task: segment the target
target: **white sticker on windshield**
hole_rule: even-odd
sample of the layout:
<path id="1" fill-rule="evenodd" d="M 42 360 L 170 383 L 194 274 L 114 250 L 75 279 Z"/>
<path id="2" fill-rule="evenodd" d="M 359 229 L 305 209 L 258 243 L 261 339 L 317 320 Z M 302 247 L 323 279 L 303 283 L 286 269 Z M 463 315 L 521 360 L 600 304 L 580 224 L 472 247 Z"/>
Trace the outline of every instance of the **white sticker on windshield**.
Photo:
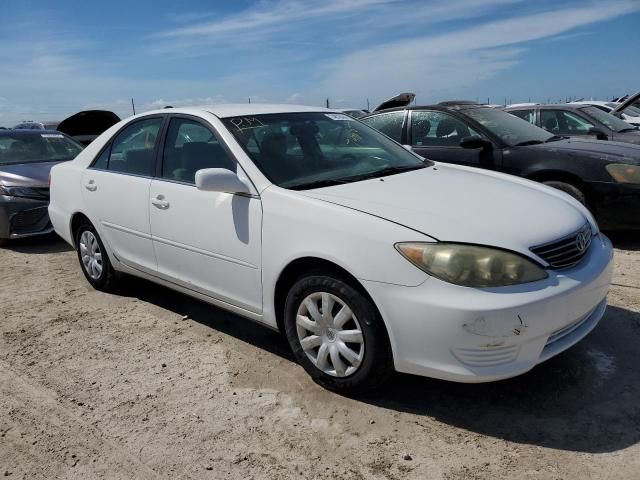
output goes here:
<path id="1" fill-rule="evenodd" d="M 60 134 L 41 134 L 41 137 L 44 138 L 64 138 L 64 135 Z"/>
<path id="2" fill-rule="evenodd" d="M 354 119 L 344 114 L 325 114 L 325 116 L 333 120 L 346 121 L 350 121 L 354 120 Z"/>

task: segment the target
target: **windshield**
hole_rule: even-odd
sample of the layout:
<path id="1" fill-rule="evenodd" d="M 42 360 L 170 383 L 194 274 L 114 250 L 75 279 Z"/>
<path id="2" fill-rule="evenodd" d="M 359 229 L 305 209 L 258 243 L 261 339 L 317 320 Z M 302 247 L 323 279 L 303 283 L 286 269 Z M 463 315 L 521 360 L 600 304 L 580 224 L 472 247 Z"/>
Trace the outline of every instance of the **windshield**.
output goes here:
<path id="1" fill-rule="evenodd" d="M 554 136 L 550 133 L 536 126 L 531 124 L 527 121 L 499 109 L 491 108 L 470 108 L 462 110 L 463 113 L 482 125 L 508 145 L 513 146 L 540 143 L 546 142 Z"/>
<path id="2" fill-rule="evenodd" d="M 592 106 L 588 106 L 580 109 L 585 113 L 606 126 L 608 128 L 616 132 L 619 132 L 636 128 L 622 120 L 617 117 Z"/>
<path id="3" fill-rule="evenodd" d="M 0 165 L 41 162 L 46 161 L 61 161 L 73 159 L 84 148 L 80 144 L 60 133 L 19 133 L 3 132 L 0 136 Z"/>
<path id="4" fill-rule="evenodd" d="M 636 117 L 640 116 L 640 110 L 639 108 L 632 105 L 627 106 L 622 112 L 627 115 L 634 117 Z M 608 103 L 607 105 L 611 106 L 613 108 L 617 108 L 620 104 L 616 103 Z"/>
<path id="5" fill-rule="evenodd" d="M 306 189 L 351 182 L 425 167 L 425 162 L 382 134 L 344 114 L 338 113 L 285 113 L 234 117 L 222 120 L 256 165 L 270 181 L 281 187 L 292 189 Z"/>

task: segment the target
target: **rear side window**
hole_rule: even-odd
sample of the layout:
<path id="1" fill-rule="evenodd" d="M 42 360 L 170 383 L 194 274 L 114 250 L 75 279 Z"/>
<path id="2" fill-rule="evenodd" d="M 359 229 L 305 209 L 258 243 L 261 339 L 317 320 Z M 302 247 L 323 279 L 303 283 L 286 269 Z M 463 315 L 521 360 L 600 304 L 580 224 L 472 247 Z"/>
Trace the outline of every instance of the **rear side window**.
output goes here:
<path id="1" fill-rule="evenodd" d="M 400 143 L 402 136 L 402 129 L 404 121 L 405 111 L 400 111 L 398 112 L 394 112 L 382 114 L 364 119 L 362 119 L 362 122 L 379 131 L 396 141 Z"/>
<path id="2" fill-rule="evenodd" d="M 163 156 L 162 173 L 162 178 L 191 184 L 195 184 L 195 174 L 199 169 L 214 168 L 224 168 L 236 172 L 236 163 L 227 153 L 211 130 L 200 122 L 183 118 L 172 118 L 167 132 Z"/>
<path id="3" fill-rule="evenodd" d="M 112 143 L 107 168 L 108 170 L 121 173 L 146 176 L 153 176 L 155 169 L 155 164 L 154 151 L 163 120 L 162 118 L 153 118 L 134 122 L 128 126 L 116 136 Z M 100 157 L 97 161 L 101 161 Z"/>
<path id="4" fill-rule="evenodd" d="M 536 124 L 535 111 L 536 110 L 527 109 L 523 109 L 525 110 L 510 111 L 508 112 L 534 125 Z"/>

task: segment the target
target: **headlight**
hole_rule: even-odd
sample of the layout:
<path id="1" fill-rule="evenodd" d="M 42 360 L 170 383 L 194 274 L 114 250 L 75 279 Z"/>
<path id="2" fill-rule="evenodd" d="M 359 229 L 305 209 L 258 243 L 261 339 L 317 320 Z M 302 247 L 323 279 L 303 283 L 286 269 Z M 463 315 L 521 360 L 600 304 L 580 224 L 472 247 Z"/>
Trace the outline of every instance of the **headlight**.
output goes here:
<path id="1" fill-rule="evenodd" d="M 519 255 L 498 249 L 461 244 L 441 243 L 397 243 L 395 248 L 406 258 L 419 268 L 431 275 L 447 282 L 463 286 L 478 288 L 508 286 L 536 281 L 549 277 L 541 267 Z"/>
<path id="2" fill-rule="evenodd" d="M 640 166 L 631 165 L 627 164 L 608 164 L 605 168 L 615 181 L 621 183 L 640 184 Z"/>

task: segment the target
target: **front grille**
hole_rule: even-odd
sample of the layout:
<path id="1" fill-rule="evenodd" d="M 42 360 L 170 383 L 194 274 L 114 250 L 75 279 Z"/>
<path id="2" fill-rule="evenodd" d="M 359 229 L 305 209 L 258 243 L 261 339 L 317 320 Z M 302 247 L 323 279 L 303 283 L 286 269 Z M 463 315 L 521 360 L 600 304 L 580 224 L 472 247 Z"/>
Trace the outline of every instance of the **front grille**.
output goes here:
<path id="1" fill-rule="evenodd" d="M 529 248 L 532 252 L 547 262 L 554 269 L 570 268 L 580 262 L 590 247 L 592 239 L 592 233 L 589 224 L 585 224 L 581 229 L 556 241 Z"/>
<path id="2" fill-rule="evenodd" d="M 47 206 L 24 210 L 14 215 L 11 220 L 11 228 L 12 232 L 17 234 L 26 233 L 42 229 L 46 225 L 42 225 L 46 222 L 48 223 L 48 215 Z"/>

